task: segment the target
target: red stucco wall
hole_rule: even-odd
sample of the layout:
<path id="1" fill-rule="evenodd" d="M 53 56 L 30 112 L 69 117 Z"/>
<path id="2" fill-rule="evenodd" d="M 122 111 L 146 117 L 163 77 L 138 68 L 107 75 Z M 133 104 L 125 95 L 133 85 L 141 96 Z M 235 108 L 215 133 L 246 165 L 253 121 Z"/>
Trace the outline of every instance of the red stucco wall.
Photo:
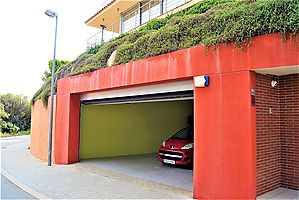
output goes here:
<path id="1" fill-rule="evenodd" d="M 44 106 L 42 100 L 38 100 L 32 105 L 31 110 L 31 122 L 30 143 L 30 151 L 35 157 L 44 161 L 48 160 L 47 159 L 48 153 L 48 141 L 49 121 L 50 99 L 48 102 L 48 106 Z M 53 142 L 55 139 L 55 125 L 56 119 L 55 121 L 56 113 L 56 96 L 54 96 L 53 107 L 53 126 L 52 130 L 53 138 Z M 55 159 L 54 155 L 54 151 L 52 154 L 52 159 L 54 160 Z M 56 148 L 53 148 L 53 152 L 54 150 Z"/>
<path id="2" fill-rule="evenodd" d="M 201 46 L 197 46 L 187 49 L 177 51 L 149 58 L 139 60 L 128 63 L 102 69 L 90 73 L 84 74 L 58 80 L 58 94 L 82 93 L 114 88 L 135 86 L 141 84 L 148 84 L 190 78 L 197 75 L 201 75 L 232 72 L 265 68 L 269 68 L 298 65 L 299 59 L 299 45 L 296 39 L 283 41 L 281 34 L 273 34 L 254 38 L 250 47 L 242 50 L 230 44 L 225 45 L 223 44 L 219 45 L 215 48 L 211 48 L 207 51 L 205 47 Z"/>
<path id="3" fill-rule="evenodd" d="M 215 74 L 210 76 L 211 85 L 206 88 L 195 88 L 194 102 L 195 106 L 194 110 L 195 116 L 195 132 L 194 183 L 194 196 L 200 199 L 255 199 L 256 195 L 255 193 L 256 185 L 255 178 L 256 174 L 255 169 L 256 164 L 255 121 L 255 106 L 251 104 L 251 89 L 255 87 L 255 72 L 243 71 L 231 73 Z"/>
<path id="4" fill-rule="evenodd" d="M 207 51 L 205 47 L 199 46 L 132 62 L 125 64 L 102 69 L 89 73 L 58 80 L 55 150 L 56 164 L 66 164 L 78 162 L 79 111 L 80 107 L 79 95 L 83 93 L 106 90 L 110 89 L 135 86 L 143 84 L 152 84 L 170 81 L 175 81 L 190 78 L 199 75 L 210 75 L 211 79 L 210 85 L 206 88 L 195 88 L 195 143 L 194 198 L 220 198 L 225 199 L 236 198 L 251 199 L 255 198 L 256 188 L 255 157 L 256 153 L 255 142 L 255 111 L 251 104 L 250 90 L 254 85 L 254 75 L 248 70 L 263 68 L 298 65 L 299 61 L 298 41 L 292 40 L 282 41 L 281 35 L 273 34 L 254 38 L 252 45 L 247 49 L 241 51 L 232 45 L 220 45 Z"/>

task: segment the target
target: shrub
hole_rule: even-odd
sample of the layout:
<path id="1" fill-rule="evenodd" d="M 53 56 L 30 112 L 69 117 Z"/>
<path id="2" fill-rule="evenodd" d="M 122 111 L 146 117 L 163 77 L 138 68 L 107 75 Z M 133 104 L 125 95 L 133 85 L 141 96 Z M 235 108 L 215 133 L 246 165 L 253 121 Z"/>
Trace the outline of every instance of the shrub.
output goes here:
<path id="1" fill-rule="evenodd" d="M 198 3 L 190 8 L 185 10 L 180 13 L 177 14 L 180 15 L 186 15 L 195 14 L 199 14 L 203 13 L 207 11 L 213 7 L 217 5 L 226 3 L 230 2 L 234 2 L 236 0 L 210 0 L 208 1 L 202 1 Z"/>
<path id="2" fill-rule="evenodd" d="M 153 19 L 146 23 L 144 26 L 140 27 L 139 31 L 140 30 L 143 31 L 156 30 L 161 29 L 159 28 L 164 27 L 167 22 L 172 16 L 173 15 L 169 15 L 164 18 L 157 19 Z"/>
<path id="3" fill-rule="evenodd" d="M 100 45 L 96 45 L 94 46 L 88 47 L 85 53 L 88 54 L 96 54 L 98 51 L 102 46 L 101 43 Z"/>
<path id="4" fill-rule="evenodd" d="M 20 129 L 20 128 L 13 124 L 9 122 L 4 123 L 1 127 L 1 128 L 0 132 L 5 133 L 10 133 L 8 134 L 12 133 L 15 133 L 19 131 Z"/>
<path id="5" fill-rule="evenodd" d="M 244 42 L 254 36 L 263 34 L 280 32 L 285 34 L 298 32 L 299 27 L 298 4 L 293 0 L 279 1 L 279 0 L 239 1 L 221 1 L 205 1 L 184 13 L 192 13 L 187 16 L 179 15 L 172 18 L 166 23 L 166 25 L 155 32 L 140 38 L 133 44 L 126 44 L 125 48 L 122 45 L 118 47 L 118 53 L 116 59 L 118 63 L 125 63 L 130 61 L 170 52 L 176 50 L 189 47 L 200 44 L 208 46 L 220 43 L 233 43 L 238 44 Z M 210 5 L 218 4 L 204 13 L 194 14 L 196 10 L 202 12 Z"/>

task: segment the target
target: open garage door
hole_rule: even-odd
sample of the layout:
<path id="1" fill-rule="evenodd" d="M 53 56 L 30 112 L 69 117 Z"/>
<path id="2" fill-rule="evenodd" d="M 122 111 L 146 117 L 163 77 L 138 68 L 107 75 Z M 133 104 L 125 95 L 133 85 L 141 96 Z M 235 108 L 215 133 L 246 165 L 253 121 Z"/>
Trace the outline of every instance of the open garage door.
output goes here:
<path id="1" fill-rule="evenodd" d="M 171 136 L 179 130 L 187 126 L 188 116 L 193 114 L 193 81 L 181 81 L 173 83 L 167 83 L 156 85 L 145 86 L 87 94 L 81 96 L 81 109 L 80 146 L 79 151 L 80 159 L 119 156 L 153 153 L 157 153 L 159 147 L 163 141 Z"/>

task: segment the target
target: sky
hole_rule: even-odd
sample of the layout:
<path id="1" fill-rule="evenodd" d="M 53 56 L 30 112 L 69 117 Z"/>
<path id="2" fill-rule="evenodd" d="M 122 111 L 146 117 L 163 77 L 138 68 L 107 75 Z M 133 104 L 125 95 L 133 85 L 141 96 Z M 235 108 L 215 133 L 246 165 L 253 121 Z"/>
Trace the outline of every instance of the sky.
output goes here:
<path id="1" fill-rule="evenodd" d="M 0 94 L 10 93 L 17 94 L 21 94 L 31 98 L 34 94 L 43 84 L 41 77 L 46 69 L 48 69 L 48 60 L 53 59 L 54 40 L 55 22 L 55 18 L 51 18 L 44 14 L 46 9 L 50 9 L 58 13 L 58 25 L 56 58 L 66 60 L 72 61 L 78 56 L 86 50 L 86 40 L 101 30 L 86 25 L 85 21 L 100 9 L 105 0 L 11 0 L 0 0 L 0 22 L 1 26 L 0 31 Z"/>

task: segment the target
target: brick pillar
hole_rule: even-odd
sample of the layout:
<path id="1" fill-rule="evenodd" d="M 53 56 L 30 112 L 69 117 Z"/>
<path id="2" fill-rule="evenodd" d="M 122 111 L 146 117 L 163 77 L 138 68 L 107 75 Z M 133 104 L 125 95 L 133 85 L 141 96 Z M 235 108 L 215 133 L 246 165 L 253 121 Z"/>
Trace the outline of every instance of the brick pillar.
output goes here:
<path id="1" fill-rule="evenodd" d="M 280 127 L 281 149 L 281 186 L 293 189 L 299 190 L 299 74 L 291 74 L 293 75 L 280 76 L 279 78 L 280 100 L 279 98 L 280 108 Z"/>

